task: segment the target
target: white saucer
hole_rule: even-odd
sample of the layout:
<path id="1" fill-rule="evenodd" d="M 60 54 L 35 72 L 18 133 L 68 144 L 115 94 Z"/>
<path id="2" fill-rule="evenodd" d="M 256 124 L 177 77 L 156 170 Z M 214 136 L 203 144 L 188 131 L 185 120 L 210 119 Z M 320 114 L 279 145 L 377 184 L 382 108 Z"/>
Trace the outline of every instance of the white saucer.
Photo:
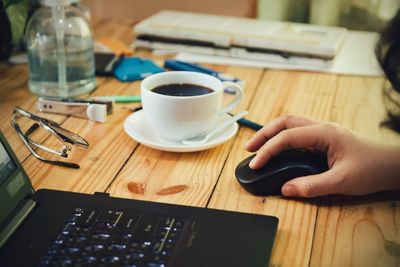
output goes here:
<path id="1" fill-rule="evenodd" d="M 128 135 L 138 142 L 146 146 L 156 149 L 165 151 L 176 152 L 189 152 L 205 150 L 216 146 L 228 140 L 233 137 L 236 133 L 238 129 L 237 123 L 233 124 L 227 128 L 222 132 L 218 133 L 210 138 L 207 142 L 199 144 L 191 145 L 185 145 L 181 143 L 176 142 L 172 142 L 165 140 L 152 130 L 145 118 L 142 110 L 136 112 L 131 115 L 125 120 L 124 127 L 125 130 Z M 220 117 L 217 122 L 216 126 L 222 123 L 222 122 L 231 117 L 227 114 Z"/>

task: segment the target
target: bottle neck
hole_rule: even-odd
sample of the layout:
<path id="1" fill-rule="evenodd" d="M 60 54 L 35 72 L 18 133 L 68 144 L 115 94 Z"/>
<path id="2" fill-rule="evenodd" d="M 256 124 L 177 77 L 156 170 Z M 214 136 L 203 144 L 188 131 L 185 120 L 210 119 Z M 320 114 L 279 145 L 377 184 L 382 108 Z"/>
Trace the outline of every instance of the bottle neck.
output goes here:
<path id="1" fill-rule="evenodd" d="M 50 7 L 65 6 L 69 6 L 71 4 L 71 0 L 44 0 L 43 5 L 46 6 Z"/>

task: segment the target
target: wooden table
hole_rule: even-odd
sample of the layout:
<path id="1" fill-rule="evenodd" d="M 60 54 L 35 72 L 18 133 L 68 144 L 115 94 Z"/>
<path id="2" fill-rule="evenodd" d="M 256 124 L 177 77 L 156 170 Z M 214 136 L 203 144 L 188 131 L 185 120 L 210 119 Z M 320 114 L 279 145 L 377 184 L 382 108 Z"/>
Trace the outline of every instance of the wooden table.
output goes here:
<path id="1" fill-rule="evenodd" d="M 84 119 L 54 115 L 44 115 L 59 122 L 65 127 L 84 136 L 90 143 L 89 150 L 75 150 L 70 160 L 81 165 L 79 170 L 68 169 L 43 163 L 32 157 L 10 125 L 13 106 L 17 105 L 35 113 L 36 96 L 30 93 L 27 86 L 27 66 L 13 66 L 2 63 L 0 67 L 0 128 L 5 134 L 30 177 L 35 189 L 46 188 L 88 193 L 109 192 L 112 196 L 153 201 L 278 216 L 280 221 L 270 266 L 400 266 L 400 199 L 397 193 L 384 193 L 371 196 L 351 198 L 339 197 L 319 198 L 308 200 L 277 197 L 256 197 L 244 191 L 234 179 L 234 167 L 250 154 L 243 149 L 244 142 L 254 134 L 253 130 L 241 127 L 237 135 L 225 143 L 206 151 L 186 153 L 172 153 L 151 149 L 137 143 L 124 132 L 123 126 L 125 119 L 132 113 L 121 105 L 117 105 L 105 124 L 91 122 Z M 400 136 L 378 126 L 385 116 L 382 98 L 383 78 L 348 76 L 297 71 L 267 70 L 226 66 L 210 66 L 243 79 L 245 83 L 245 99 L 237 110 L 250 110 L 247 118 L 263 124 L 282 114 L 299 114 L 322 120 L 334 121 L 370 138 L 394 144 L 400 142 Z M 128 44 L 133 40 L 132 23 L 124 22 L 99 21 L 94 23 L 95 37 L 113 36 Z M 121 83 L 111 78 L 97 78 L 98 87 L 91 95 L 139 94 L 139 82 Z M 161 65 L 164 57 L 151 56 Z M 150 56 L 145 52 L 139 52 L 143 56 Z"/>

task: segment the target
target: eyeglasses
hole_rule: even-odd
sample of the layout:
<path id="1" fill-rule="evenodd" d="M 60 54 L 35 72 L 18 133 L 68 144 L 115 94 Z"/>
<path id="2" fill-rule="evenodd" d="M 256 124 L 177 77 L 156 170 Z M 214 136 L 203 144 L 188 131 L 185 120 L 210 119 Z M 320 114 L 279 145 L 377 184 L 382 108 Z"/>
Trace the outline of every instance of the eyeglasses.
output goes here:
<path id="1" fill-rule="evenodd" d="M 39 149 L 44 152 L 51 153 L 66 158 L 68 157 L 68 152 L 72 150 L 72 147 L 65 144 L 66 143 L 84 148 L 88 148 L 89 144 L 84 138 L 68 130 L 63 128 L 56 122 L 33 114 L 19 107 L 14 107 L 13 114 L 13 119 L 11 120 L 11 124 L 14 128 L 21 139 L 33 156 L 42 161 L 48 163 L 55 165 L 72 168 L 77 168 L 81 167 L 77 164 L 63 161 L 47 159 L 39 154 L 39 152 L 34 149 Z M 50 148 L 32 139 L 31 136 L 37 129 L 43 129 L 48 132 L 62 143 L 61 148 L 57 149 Z M 34 122 L 26 131 L 23 131 L 17 121 L 22 119 L 28 119 Z M 21 125 L 27 124 L 27 122 Z"/>

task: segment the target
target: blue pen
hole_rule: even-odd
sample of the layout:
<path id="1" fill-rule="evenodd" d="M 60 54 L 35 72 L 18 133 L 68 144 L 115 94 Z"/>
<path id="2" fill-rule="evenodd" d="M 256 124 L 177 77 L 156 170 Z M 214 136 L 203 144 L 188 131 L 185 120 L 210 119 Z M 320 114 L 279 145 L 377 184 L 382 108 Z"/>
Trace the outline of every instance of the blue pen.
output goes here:
<path id="1" fill-rule="evenodd" d="M 263 126 L 257 123 L 256 123 L 244 118 L 242 118 L 237 121 L 238 123 L 239 124 L 245 127 L 252 129 L 256 131 L 257 131 L 264 127 Z M 232 116 L 234 115 L 230 113 L 229 113 L 228 114 Z"/>
<path id="2" fill-rule="evenodd" d="M 239 79 L 235 78 L 225 74 L 220 73 L 216 71 L 197 64 L 194 64 L 177 60 L 169 59 L 164 61 L 164 67 L 172 70 L 183 71 L 190 71 L 203 73 L 208 74 L 217 78 L 221 80 L 222 81 L 229 81 L 237 83 L 241 83 L 243 82 Z"/>
<path id="3" fill-rule="evenodd" d="M 256 131 L 257 131 L 264 127 L 261 125 L 246 119 L 242 118 L 238 120 L 238 123 L 243 126 L 247 127 Z"/>

